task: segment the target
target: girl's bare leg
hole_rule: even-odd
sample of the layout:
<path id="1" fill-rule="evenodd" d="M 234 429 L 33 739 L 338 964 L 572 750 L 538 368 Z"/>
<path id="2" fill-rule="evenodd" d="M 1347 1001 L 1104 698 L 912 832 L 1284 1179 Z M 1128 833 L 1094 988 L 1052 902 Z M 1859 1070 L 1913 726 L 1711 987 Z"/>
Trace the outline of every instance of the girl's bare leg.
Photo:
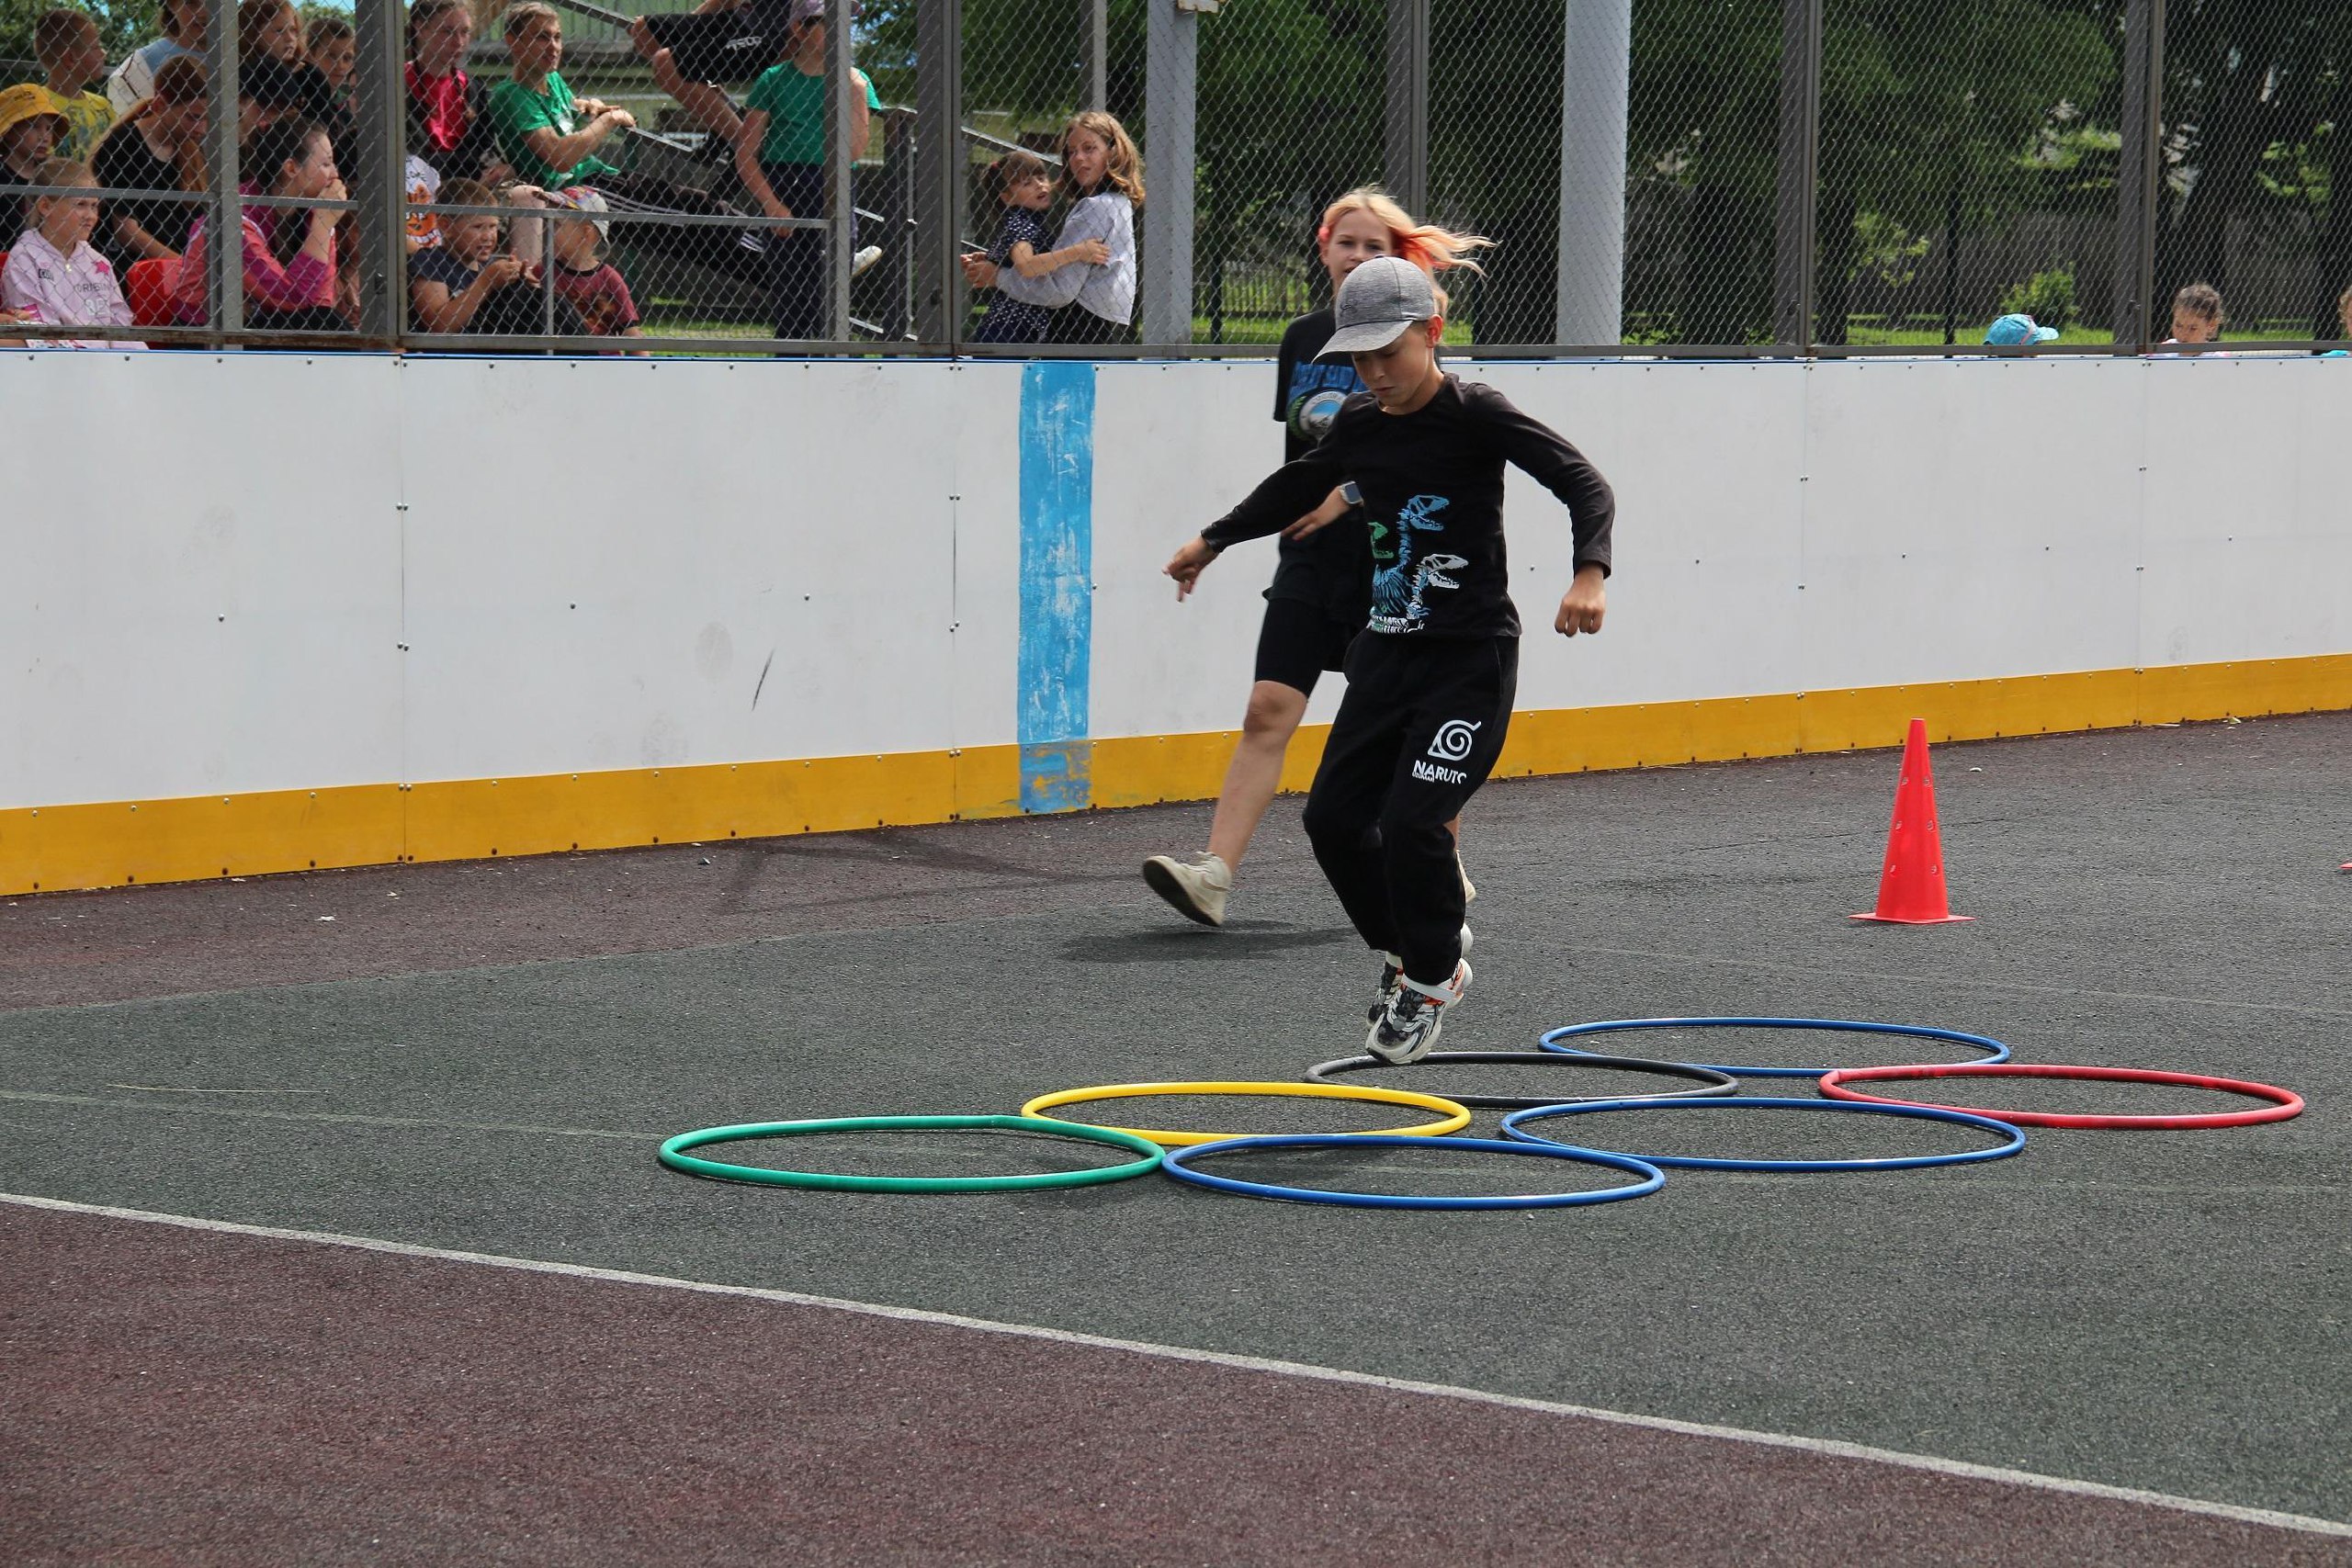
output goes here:
<path id="1" fill-rule="evenodd" d="M 1260 681 L 1253 685 L 1246 710 L 1242 737 L 1231 760 L 1216 805 L 1208 848 L 1231 868 L 1238 868 L 1257 829 L 1278 790 L 1285 751 L 1307 708 L 1306 694 L 1278 682 Z"/>

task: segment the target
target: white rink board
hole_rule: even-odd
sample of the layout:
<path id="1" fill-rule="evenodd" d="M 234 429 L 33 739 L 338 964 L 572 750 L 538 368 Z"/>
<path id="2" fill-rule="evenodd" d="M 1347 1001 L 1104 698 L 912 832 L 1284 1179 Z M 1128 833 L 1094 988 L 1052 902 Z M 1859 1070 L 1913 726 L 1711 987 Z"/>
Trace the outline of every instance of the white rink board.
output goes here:
<path id="1" fill-rule="evenodd" d="M 406 442 L 417 453 L 477 450 L 484 420 L 518 456 L 487 463 L 411 464 L 407 521 L 413 777 L 445 779 L 928 750 L 947 746 L 954 729 L 957 487 L 965 422 L 1011 451 L 1015 401 L 958 396 L 966 377 L 943 365 L 416 360 L 401 371 Z M 980 462 L 977 502 L 984 513 L 1005 505 Z M 933 433 L 920 443 L 878 439 L 909 430 Z"/>
<path id="2" fill-rule="evenodd" d="M 0 356 L 0 391 L 12 446 L 0 507 L 0 806 L 198 795 L 403 778 L 397 389 L 382 360 L 331 356 L 80 354 L 58 351 Z"/>
<path id="3" fill-rule="evenodd" d="M 365 355 L 8 353 L 0 372 L 17 451 L 0 514 L 0 807 L 1007 745 L 1018 739 L 1023 367 L 1015 363 L 394 359 Z M 1530 628 L 1520 706 L 1564 708 L 2352 651 L 2352 474 L 2338 455 L 2352 420 L 2352 362 L 2239 359 L 1460 364 L 1577 441 L 1615 484 L 1621 505 L 1608 631 L 1565 645 L 1547 631 L 1570 557 L 1565 513 L 1523 476 L 1510 480 L 1514 594 Z M 1267 363 L 1104 364 L 1095 372 L 1090 721 L 1094 739 L 1233 728 L 1245 700 L 1272 541 L 1231 551 L 1182 606 L 1159 567 L 1280 460 Z"/>

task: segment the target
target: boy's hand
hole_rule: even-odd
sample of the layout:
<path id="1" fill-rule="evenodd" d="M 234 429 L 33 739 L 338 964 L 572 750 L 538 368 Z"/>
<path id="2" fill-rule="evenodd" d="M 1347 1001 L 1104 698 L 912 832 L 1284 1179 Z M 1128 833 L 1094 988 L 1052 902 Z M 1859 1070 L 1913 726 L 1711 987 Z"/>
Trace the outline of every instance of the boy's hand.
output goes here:
<path id="1" fill-rule="evenodd" d="M 512 285 L 522 277 L 525 270 L 523 263 L 510 253 L 493 256 L 484 264 L 480 276 L 485 288 L 493 289 Z"/>
<path id="2" fill-rule="evenodd" d="M 1606 609 L 1604 574 L 1598 565 L 1588 565 L 1577 571 L 1570 588 L 1562 598 L 1555 623 L 1555 631 L 1572 637 L 1580 631 L 1596 634 L 1601 629 Z"/>
<path id="3" fill-rule="evenodd" d="M 1181 547 L 1162 570 L 1178 583 L 1178 598 L 1181 603 L 1188 596 L 1201 571 L 1216 558 L 1218 551 L 1203 537 L 1197 536 Z"/>
<path id="4" fill-rule="evenodd" d="M 1283 537 L 1295 540 L 1306 537 L 1344 516 L 1349 509 L 1340 489 L 1334 489 L 1314 511 L 1299 518 L 1283 530 Z"/>

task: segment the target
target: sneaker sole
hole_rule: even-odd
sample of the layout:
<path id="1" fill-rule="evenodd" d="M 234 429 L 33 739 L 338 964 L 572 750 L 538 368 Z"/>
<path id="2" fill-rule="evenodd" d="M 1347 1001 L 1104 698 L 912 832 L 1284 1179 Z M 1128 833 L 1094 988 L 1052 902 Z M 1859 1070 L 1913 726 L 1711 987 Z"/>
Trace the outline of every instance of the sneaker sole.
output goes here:
<path id="1" fill-rule="evenodd" d="M 1222 919 L 1212 916 L 1194 902 L 1189 890 L 1170 870 L 1157 860 L 1145 862 L 1143 875 L 1147 885 L 1178 912 L 1196 923 L 1213 927 L 1222 926 Z"/>

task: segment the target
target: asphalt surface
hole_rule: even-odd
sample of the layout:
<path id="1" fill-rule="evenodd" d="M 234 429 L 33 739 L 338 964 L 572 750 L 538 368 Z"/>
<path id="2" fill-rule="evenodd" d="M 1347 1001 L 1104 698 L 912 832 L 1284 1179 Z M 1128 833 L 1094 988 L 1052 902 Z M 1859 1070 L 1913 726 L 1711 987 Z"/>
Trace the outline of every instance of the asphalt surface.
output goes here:
<path id="1" fill-rule="evenodd" d="M 1226 931 L 1183 926 L 1142 890 L 1134 863 L 1204 832 L 1205 807 L 14 900 L 0 922 L 0 1190 L 885 1303 L 1883 1448 L 2352 1521 L 2352 717 L 2323 716 L 1938 748 L 1937 782 L 1954 903 L 1973 923 L 1917 930 L 1849 923 L 1871 897 L 1896 765 L 1885 752 L 1490 785 L 1469 813 L 1478 979 L 1445 1044 L 1520 1048 L 1550 1025 L 1602 1018 L 1730 1013 L 1877 1019 L 1991 1033 L 2027 1060 L 2194 1070 L 2289 1086 L 2311 1102 L 2293 1122 L 2196 1134 L 2038 1133 L 2015 1160 L 1866 1176 L 1678 1174 L 1657 1197 L 1587 1209 L 1492 1215 L 1379 1213 L 1258 1202 L 1150 1181 L 1030 1195 L 926 1199 L 805 1193 L 697 1182 L 654 1165 L 660 1137 L 702 1124 L 804 1116 L 1012 1109 L 1044 1089 L 1148 1078 L 1287 1078 L 1354 1045 L 1372 971 L 1317 877 L 1286 801 L 1262 834 Z M 1753 1112 L 1671 1123 L 1701 1153 L 1883 1151 L 1905 1140 Z M 1859 1036 L 1657 1036 L 1655 1055 L 1850 1066 L 1928 1055 Z M 1261 1167 L 1400 1189 L 1492 1186 L 1493 1171 L 1404 1157 Z M 954 1174 L 1036 1156 L 959 1139 L 826 1155 Z M 2203 1096 L 2007 1087 L 2001 1100 L 2145 1111 L 2211 1108 Z M 1267 1129 L 1329 1123 L 1329 1111 L 1191 1103 Z M 427 1348 L 463 1357 L 480 1323 L 419 1310 Z M 173 1314 L 162 1287 L 110 1294 L 106 1313 Z M 1666 1112 L 1612 1126 L 1619 1147 L 1664 1135 Z M 2124 1545 L 2113 1561 L 2242 1560 Z M 1072 1370 L 1103 1400 L 1135 1371 Z M 1269 1560 L 1241 1540 L 1215 1561 Z"/>

